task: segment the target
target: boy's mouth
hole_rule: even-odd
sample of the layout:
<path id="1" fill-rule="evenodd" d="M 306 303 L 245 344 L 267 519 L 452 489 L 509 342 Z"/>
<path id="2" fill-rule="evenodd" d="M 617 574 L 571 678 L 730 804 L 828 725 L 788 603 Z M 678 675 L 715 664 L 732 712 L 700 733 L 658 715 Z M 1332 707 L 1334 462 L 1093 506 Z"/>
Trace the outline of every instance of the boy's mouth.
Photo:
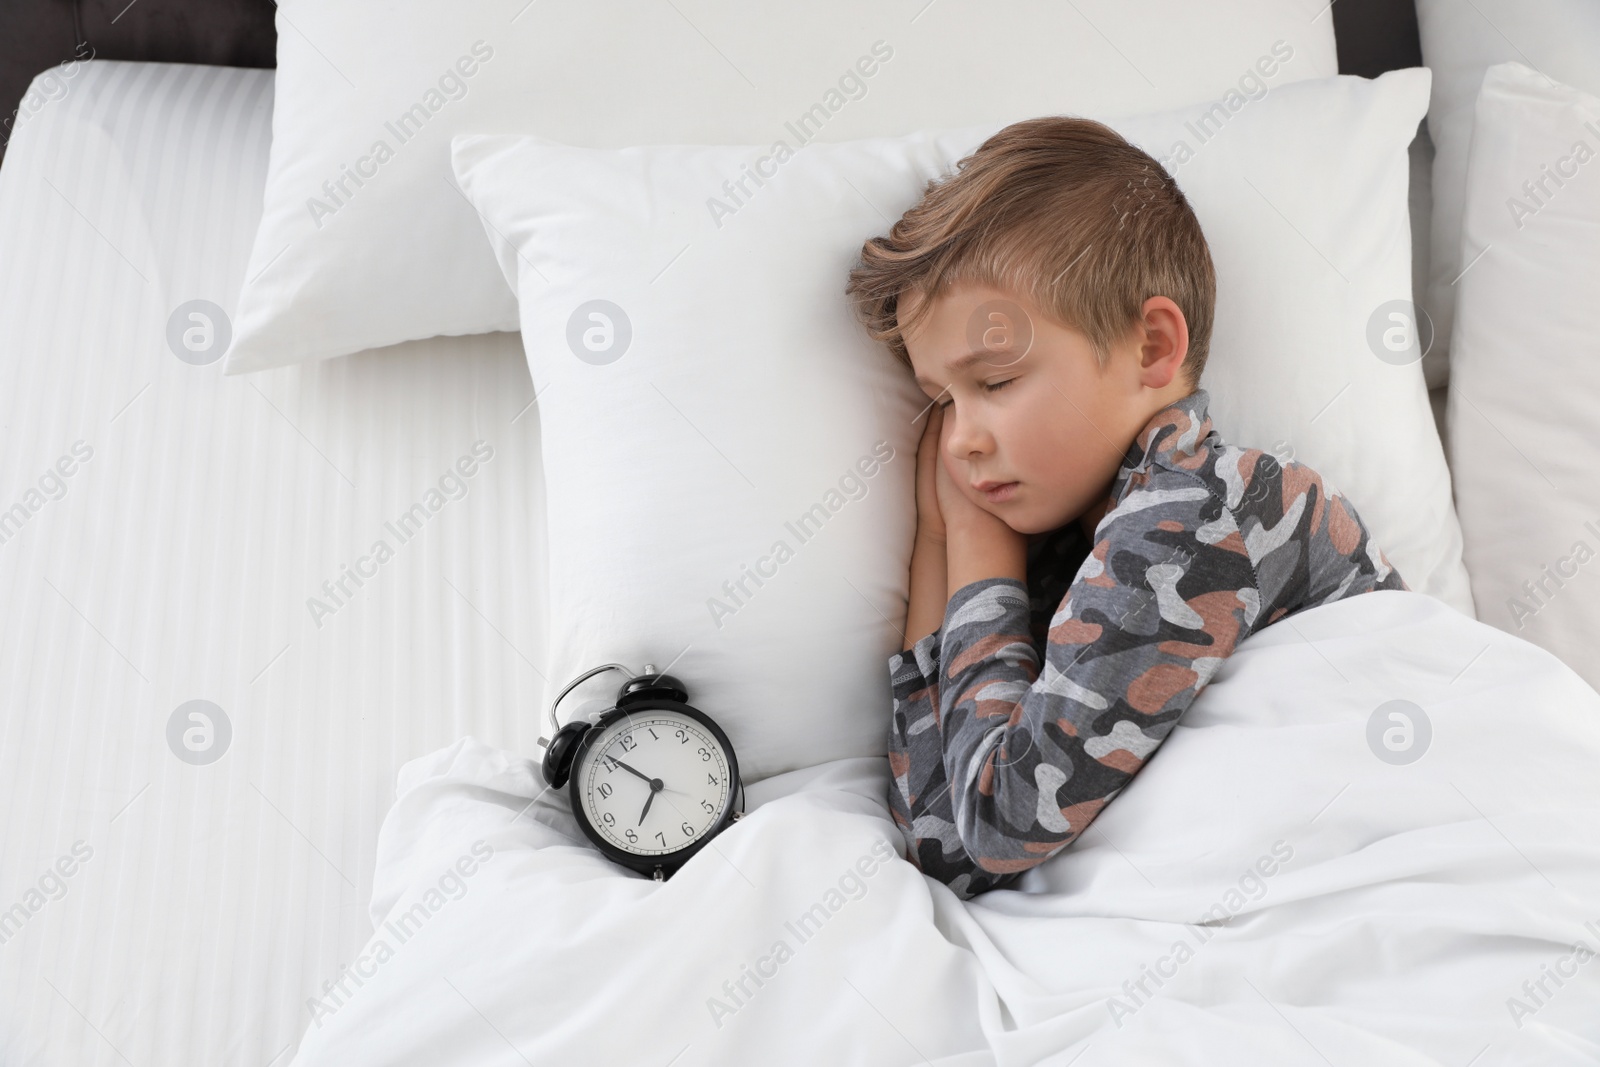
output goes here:
<path id="1" fill-rule="evenodd" d="M 973 488 L 983 493 L 988 502 L 995 503 L 1003 502 L 1011 498 L 1020 482 L 1014 481 L 1006 482 L 985 481 L 974 484 Z"/>

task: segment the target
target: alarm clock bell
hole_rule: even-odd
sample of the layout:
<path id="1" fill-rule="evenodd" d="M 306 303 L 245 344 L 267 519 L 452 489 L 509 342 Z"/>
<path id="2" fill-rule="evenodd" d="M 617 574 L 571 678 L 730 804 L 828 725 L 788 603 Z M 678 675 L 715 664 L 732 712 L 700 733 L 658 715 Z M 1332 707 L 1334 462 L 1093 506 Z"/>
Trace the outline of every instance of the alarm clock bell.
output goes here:
<path id="1" fill-rule="evenodd" d="M 545 780 L 551 788 L 560 789 L 568 780 L 580 741 L 593 725 L 591 721 L 579 719 L 558 727 L 551 738 L 540 737 L 537 743 L 547 748 L 542 763 Z M 628 678 L 619 689 L 614 706 L 621 709 L 632 703 L 648 699 L 665 699 L 681 702 L 687 702 L 687 690 L 679 680 L 670 674 L 656 672 L 652 664 L 646 664 L 643 673 Z M 624 665 L 612 663 L 595 668 L 579 676 L 558 695 L 550 710 L 551 724 L 556 725 L 555 708 L 566 695 L 587 679 L 610 669 L 629 671 Z"/>

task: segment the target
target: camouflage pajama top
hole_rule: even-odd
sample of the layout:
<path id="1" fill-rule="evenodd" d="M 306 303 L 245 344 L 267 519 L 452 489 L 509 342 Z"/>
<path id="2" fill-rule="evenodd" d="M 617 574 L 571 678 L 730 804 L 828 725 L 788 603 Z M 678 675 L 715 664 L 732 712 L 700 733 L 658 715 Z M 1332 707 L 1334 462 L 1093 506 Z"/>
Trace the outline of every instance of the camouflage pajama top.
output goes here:
<path id="1" fill-rule="evenodd" d="M 888 749 L 893 779 L 889 803 L 918 867 L 965 898 L 1013 883 L 1027 870 L 1069 846 L 1141 769 L 1225 659 L 1245 637 L 1289 614 L 1372 590 L 1409 588 L 1375 543 L 1349 501 L 1308 466 L 1224 443 L 1207 416 L 1208 392 L 1201 388 L 1157 413 L 1128 447 L 1091 545 L 1075 520 L 1028 545 L 1027 584 L 1008 577 L 969 582 L 949 598 L 941 628 L 889 659 L 894 708 Z"/>

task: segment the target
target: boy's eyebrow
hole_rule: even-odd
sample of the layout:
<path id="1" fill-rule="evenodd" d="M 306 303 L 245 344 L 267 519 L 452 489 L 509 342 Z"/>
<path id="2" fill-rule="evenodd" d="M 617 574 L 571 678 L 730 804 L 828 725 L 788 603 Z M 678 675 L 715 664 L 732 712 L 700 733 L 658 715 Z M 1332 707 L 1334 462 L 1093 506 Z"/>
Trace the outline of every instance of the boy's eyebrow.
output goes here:
<path id="1" fill-rule="evenodd" d="M 962 370 L 973 363 L 984 359 L 987 353 L 980 351 L 971 351 L 952 362 L 949 369 L 953 372 Z M 934 383 L 918 375 L 914 380 L 920 385 L 928 386 Z"/>

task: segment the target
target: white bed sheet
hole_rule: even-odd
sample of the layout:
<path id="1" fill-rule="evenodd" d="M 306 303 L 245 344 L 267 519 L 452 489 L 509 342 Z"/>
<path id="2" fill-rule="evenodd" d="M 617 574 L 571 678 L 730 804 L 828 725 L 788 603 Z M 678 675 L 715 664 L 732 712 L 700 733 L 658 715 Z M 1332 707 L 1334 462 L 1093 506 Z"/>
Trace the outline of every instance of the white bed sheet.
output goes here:
<path id="1" fill-rule="evenodd" d="M 207 299 L 232 312 L 259 212 L 270 136 L 272 72 L 93 61 L 65 80 L 66 92 L 18 129 L 0 172 L 0 513 L 18 503 L 78 440 L 92 454 L 0 542 L 0 1065 L 285 1065 L 308 1019 L 306 997 L 365 941 L 375 838 L 402 764 L 468 733 L 525 754 L 536 751 L 544 654 L 542 480 L 531 385 L 517 334 L 435 339 L 310 366 L 236 378 L 179 360 L 166 342 L 167 318 L 184 301 Z M 183 702 L 212 700 L 231 720 L 232 742 L 217 762 L 191 766 L 168 749 L 167 721 Z M 494 453 L 406 544 L 386 530 L 480 440 Z M 305 603 L 383 537 L 396 552 L 318 627 Z M 73 875 L 47 875 L 63 855 Z"/>

